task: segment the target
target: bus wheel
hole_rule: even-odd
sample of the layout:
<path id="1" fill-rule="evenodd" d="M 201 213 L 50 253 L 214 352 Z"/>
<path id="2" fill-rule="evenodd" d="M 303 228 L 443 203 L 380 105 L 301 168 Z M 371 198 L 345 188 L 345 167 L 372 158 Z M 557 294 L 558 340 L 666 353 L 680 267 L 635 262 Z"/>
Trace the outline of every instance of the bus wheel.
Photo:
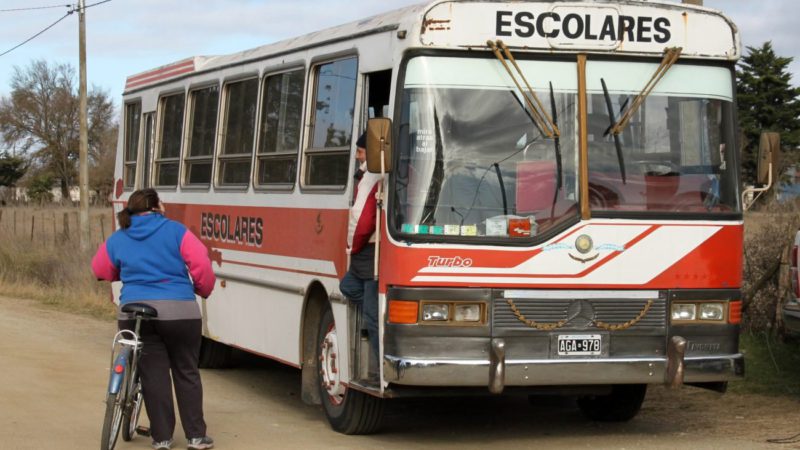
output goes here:
<path id="1" fill-rule="evenodd" d="M 230 367 L 232 360 L 232 347 L 205 337 L 204 335 L 202 338 L 198 364 L 200 368 L 211 369 L 220 369 Z"/>
<path id="2" fill-rule="evenodd" d="M 606 395 L 589 396 L 578 398 L 577 403 L 583 414 L 588 418 L 595 421 L 616 422 L 621 422 L 629 420 L 636 416 L 640 409 L 646 393 L 647 385 L 642 384 L 640 385 L 614 385 L 610 394 Z"/>
<path id="3" fill-rule="evenodd" d="M 336 327 L 331 309 L 326 309 L 322 317 L 318 334 L 317 353 L 319 364 L 319 371 L 318 382 L 322 404 L 327 418 L 331 426 L 335 431 L 346 434 L 372 434 L 379 428 L 382 419 L 384 408 L 384 400 L 353 389 L 348 389 L 346 383 L 342 378 L 340 351 L 347 351 L 338 347 Z"/>

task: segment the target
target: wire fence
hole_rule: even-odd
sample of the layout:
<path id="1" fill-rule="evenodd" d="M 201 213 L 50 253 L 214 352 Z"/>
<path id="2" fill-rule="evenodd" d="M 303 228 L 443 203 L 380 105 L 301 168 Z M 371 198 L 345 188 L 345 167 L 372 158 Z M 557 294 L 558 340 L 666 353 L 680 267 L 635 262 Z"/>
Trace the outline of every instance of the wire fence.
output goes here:
<path id="1" fill-rule="evenodd" d="M 29 207 L 5 207 L 0 209 L 0 236 L 5 239 L 25 240 L 38 243 L 44 246 L 58 246 L 71 242 L 78 242 L 80 238 L 79 217 L 79 212 L 78 208 L 62 207 L 47 207 L 43 208 Z M 90 213 L 90 233 L 92 245 L 98 245 L 106 239 L 114 230 L 113 214 L 111 208 L 91 208 Z"/>

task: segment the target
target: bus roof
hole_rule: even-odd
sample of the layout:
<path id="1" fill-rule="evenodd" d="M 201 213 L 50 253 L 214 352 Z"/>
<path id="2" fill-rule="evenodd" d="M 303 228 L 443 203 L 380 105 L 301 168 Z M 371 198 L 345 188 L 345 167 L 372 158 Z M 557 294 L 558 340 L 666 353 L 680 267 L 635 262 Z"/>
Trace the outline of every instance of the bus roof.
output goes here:
<path id="1" fill-rule="evenodd" d="M 487 40 L 501 39 L 515 51 L 608 53 L 638 55 L 660 55 L 666 47 L 683 47 L 682 57 L 730 60 L 738 59 L 742 50 L 737 27 L 719 11 L 704 7 L 657 0 L 577 1 L 532 0 L 511 2 L 459 0 L 437 0 L 411 6 L 297 37 L 227 55 L 191 57 L 127 77 L 125 89 L 126 93 L 193 74 L 278 56 L 373 34 L 396 30 L 403 31 L 407 47 L 454 49 L 474 49 L 485 48 Z"/>

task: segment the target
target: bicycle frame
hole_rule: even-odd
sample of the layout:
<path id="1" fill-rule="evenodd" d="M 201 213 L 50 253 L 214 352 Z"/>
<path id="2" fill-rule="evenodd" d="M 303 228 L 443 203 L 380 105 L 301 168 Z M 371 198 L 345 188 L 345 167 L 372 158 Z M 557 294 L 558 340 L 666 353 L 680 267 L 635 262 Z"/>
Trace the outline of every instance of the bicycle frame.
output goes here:
<path id="1" fill-rule="evenodd" d="M 136 331 L 125 330 L 121 330 L 115 335 L 112 346 L 111 366 L 112 370 L 109 381 L 108 392 L 114 394 L 118 393 L 126 377 L 126 369 L 131 373 L 135 372 L 138 365 L 138 359 L 142 344 L 138 335 L 139 327 L 139 323 L 141 319 L 137 318 Z M 118 344 L 123 348 L 118 352 L 113 352 Z M 130 368 L 128 368 L 128 362 L 130 362 Z"/>

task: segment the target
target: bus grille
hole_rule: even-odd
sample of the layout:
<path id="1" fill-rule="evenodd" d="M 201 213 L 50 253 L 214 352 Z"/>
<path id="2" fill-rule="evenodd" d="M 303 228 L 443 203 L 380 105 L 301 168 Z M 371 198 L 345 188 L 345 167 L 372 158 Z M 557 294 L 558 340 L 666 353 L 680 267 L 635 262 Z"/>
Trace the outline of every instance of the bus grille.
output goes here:
<path id="1" fill-rule="evenodd" d="M 655 298 L 649 309 L 637 322 L 636 320 L 646 307 L 649 300 L 639 299 L 539 299 L 529 298 L 512 300 L 517 310 L 528 323 L 522 321 L 514 312 L 506 298 L 494 298 L 493 327 L 495 332 L 528 330 L 533 331 L 602 330 L 604 325 L 621 326 L 609 331 L 632 332 L 663 333 L 666 329 L 666 302 L 664 298 Z M 562 326 L 555 325 L 562 321 L 566 321 Z"/>

